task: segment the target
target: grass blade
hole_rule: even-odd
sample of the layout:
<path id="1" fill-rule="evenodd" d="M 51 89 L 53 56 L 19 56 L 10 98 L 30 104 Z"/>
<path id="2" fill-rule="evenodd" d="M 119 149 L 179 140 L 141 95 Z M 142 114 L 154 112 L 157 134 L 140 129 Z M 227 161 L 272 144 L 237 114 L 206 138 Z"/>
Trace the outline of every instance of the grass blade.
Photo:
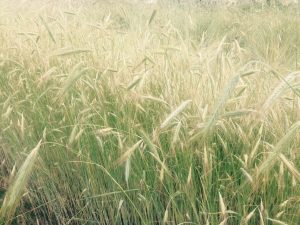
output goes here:
<path id="1" fill-rule="evenodd" d="M 56 51 L 56 52 L 51 55 L 52 56 L 66 56 L 78 54 L 92 52 L 90 49 L 80 49 L 66 48 L 62 48 L 64 49 L 60 49 Z"/>
<path id="2" fill-rule="evenodd" d="M 56 41 L 53 34 L 52 35 L 52 30 L 51 32 L 50 28 L 42 16 L 39 16 L 42 22 L 42 23 L 45 27 L 51 39 L 55 44 L 56 42 Z"/>
<path id="3" fill-rule="evenodd" d="M 153 10 L 153 11 L 150 18 L 148 22 L 148 25 L 150 25 L 153 20 L 154 19 L 157 12 L 157 10 Z"/>

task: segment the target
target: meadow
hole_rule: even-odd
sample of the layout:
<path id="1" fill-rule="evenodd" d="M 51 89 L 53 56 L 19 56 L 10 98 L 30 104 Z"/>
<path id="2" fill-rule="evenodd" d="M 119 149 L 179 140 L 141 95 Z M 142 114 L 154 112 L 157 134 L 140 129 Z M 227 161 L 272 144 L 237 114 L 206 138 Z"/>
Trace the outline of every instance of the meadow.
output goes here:
<path id="1" fill-rule="evenodd" d="M 150 5 L 142 2 L 108 1 L 49 1 L 37 0 L 31 1 L 1 0 L 0 8 L 0 224 L 70 225 L 75 224 L 142 224 L 269 225 L 300 225 L 300 109 L 300 51 L 300 9 L 296 4 L 291 6 L 258 4 L 231 6 L 206 5 L 165 1 Z"/>

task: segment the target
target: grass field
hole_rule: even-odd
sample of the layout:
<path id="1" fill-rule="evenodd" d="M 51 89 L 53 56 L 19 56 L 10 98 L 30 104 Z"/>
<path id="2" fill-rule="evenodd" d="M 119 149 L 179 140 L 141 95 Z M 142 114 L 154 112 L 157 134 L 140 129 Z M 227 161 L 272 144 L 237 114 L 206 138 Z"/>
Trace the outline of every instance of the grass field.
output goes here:
<path id="1" fill-rule="evenodd" d="M 299 9 L 295 6 L 246 5 L 233 7 L 167 3 L 148 5 L 142 3 L 91 1 L 15 1 L 1 0 L 0 5 L 0 211 L 1 224 L 61 224 L 65 225 L 80 224 L 203 224 L 300 225 L 300 74 L 299 70 L 300 24 Z"/>

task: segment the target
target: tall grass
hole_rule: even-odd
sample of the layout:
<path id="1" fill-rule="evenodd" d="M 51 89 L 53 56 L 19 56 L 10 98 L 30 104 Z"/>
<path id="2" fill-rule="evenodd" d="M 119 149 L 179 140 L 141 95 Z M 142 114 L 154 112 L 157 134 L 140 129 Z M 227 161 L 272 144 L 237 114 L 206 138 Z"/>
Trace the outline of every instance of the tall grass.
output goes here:
<path id="1" fill-rule="evenodd" d="M 297 7 L 266 6 L 256 5 L 211 8 L 190 3 L 178 5 L 167 1 L 151 6 L 141 3 L 92 1 L 34 1 L 2 1 L 0 13 L 0 172 L 1 190 L 6 190 L 6 196 L 17 193 L 17 198 L 8 214 L 4 213 L 9 197 L 0 196 L 1 214 L 5 223 L 32 224 L 251 224 L 300 224 L 299 151 L 300 142 L 299 129 L 300 112 L 299 89 L 299 64 L 300 24 Z M 32 173 L 21 164 L 42 135 L 43 147 Z M 26 180 L 17 188 L 15 179 L 9 179 L 14 170 L 19 171 L 15 176 L 16 181 L 21 173 L 26 173 Z"/>

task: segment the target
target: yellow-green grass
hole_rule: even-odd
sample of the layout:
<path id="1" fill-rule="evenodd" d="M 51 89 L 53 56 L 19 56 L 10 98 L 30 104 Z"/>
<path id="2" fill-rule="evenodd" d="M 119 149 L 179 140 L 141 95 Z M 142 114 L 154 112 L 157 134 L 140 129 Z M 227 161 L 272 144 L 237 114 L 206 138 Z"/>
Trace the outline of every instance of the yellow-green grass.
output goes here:
<path id="1" fill-rule="evenodd" d="M 300 137 L 299 132 L 300 108 L 299 75 L 300 20 L 297 7 L 254 5 L 227 7 L 211 7 L 189 3 L 180 5 L 166 1 L 156 5 L 146 5 L 142 3 L 93 1 L 5 1 L 1 3 L 0 18 L 0 160 L 1 210 L 3 223 L 34 224 L 252 224 L 300 224 Z M 24 171 L 23 162 L 32 156 L 31 151 L 41 139 L 43 143 L 36 160 L 30 163 L 31 171 Z M 12 189 L 18 196 L 8 209 L 6 202 L 11 197 Z M 18 190 L 15 185 L 19 177 L 23 181 Z M 3 190 L 7 190 L 5 202 Z"/>

